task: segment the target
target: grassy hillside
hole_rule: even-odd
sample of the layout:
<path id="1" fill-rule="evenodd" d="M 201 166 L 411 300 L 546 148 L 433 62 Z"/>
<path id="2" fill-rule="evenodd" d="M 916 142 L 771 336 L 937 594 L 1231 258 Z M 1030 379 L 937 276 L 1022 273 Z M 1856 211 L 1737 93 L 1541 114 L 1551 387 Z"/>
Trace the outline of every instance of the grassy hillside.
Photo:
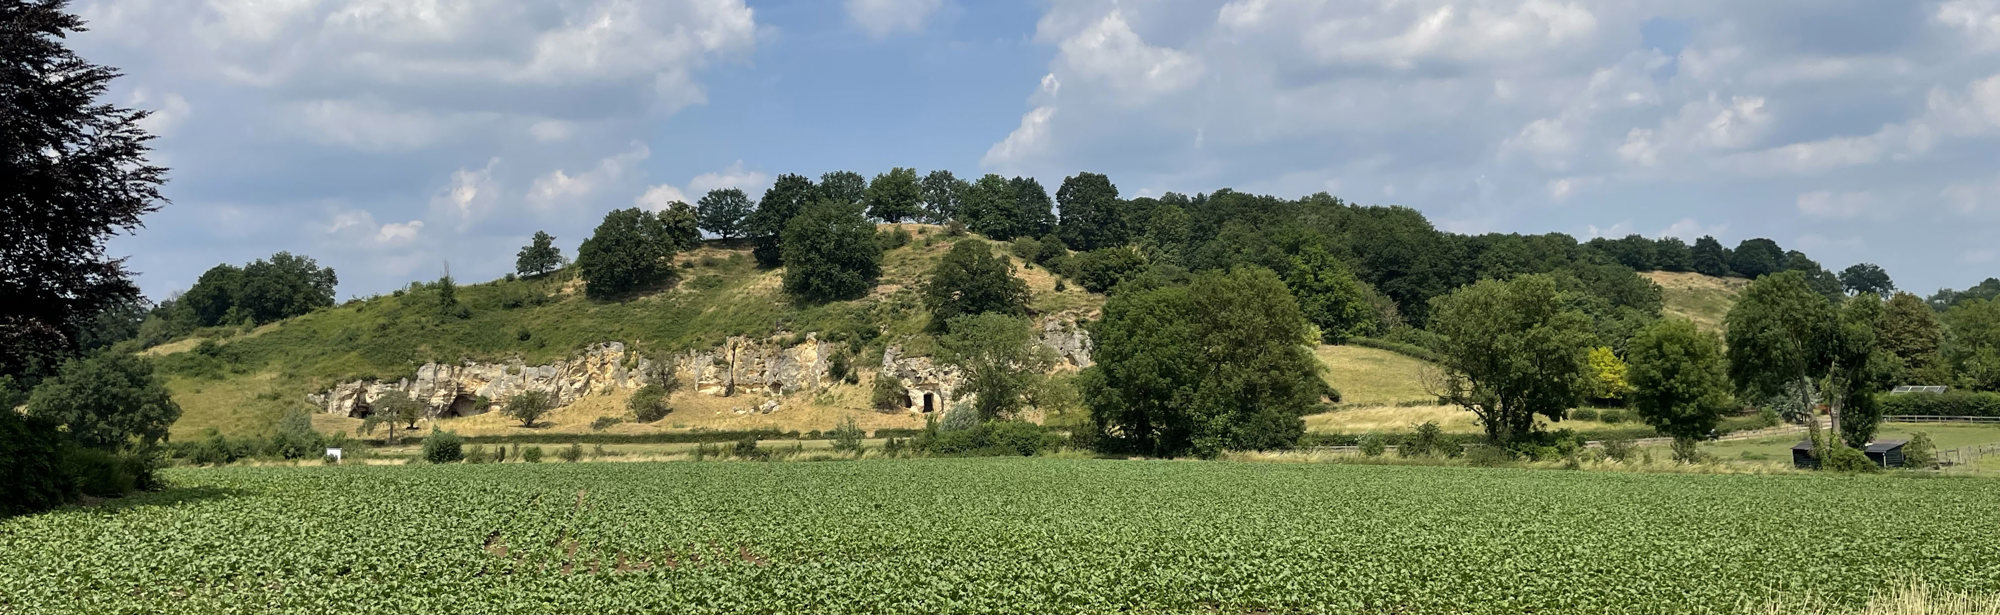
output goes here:
<path id="1" fill-rule="evenodd" d="M 676 257 L 679 277 L 667 285 L 613 301 L 586 298 L 572 269 L 533 279 L 500 280 L 458 286 L 456 297 L 471 310 L 467 318 L 439 314 L 436 288 L 423 284 L 250 330 L 216 328 L 145 351 L 157 358 L 185 415 L 172 429 L 181 438 L 213 427 L 228 433 L 260 433 L 287 410 L 303 406 L 305 395 L 356 379 L 394 380 L 409 377 L 424 363 L 523 361 L 533 366 L 571 357 L 593 344 L 616 340 L 643 354 L 710 348 L 733 336 L 785 340 L 816 331 L 824 341 L 847 344 L 864 368 L 879 360 L 883 344 L 903 343 L 920 356 L 927 318 L 914 288 L 954 241 L 937 226 L 906 224 L 913 242 L 885 253 L 881 283 L 866 299 L 803 306 L 789 301 L 780 289 L 782 271 L 757 268 L 747 244 L 715 242 Z M 681 411 L 653 426 L 622 426 L 624 430 L 756 427 L 784 427 L 788 419 L 813 420 L 810 429 L 828 428 L 839 419 L 802 411 L 743 417 L 732 412 L 741 400 L 709 398 L 685 391 L 672 401 Z M 1018 275 L 1030 285 L 1035 312 L 1094 314 L 1104 300 L 1072 285 L 1058 293 L 1053 275 L 1015 260 Z M 852 411 L 864 423 L 883 419 L 866 409 L 868 379 L 857 386 L 841 386 L 815 400 L 798 396 L 786 403 Z M 555 429 L 581 429 L 599 415 L 622 412 L 622 399 L 592 399 L 556 414 Z M 505 429 L 496 416 L 457 419 L 469 433 Z M 325 427 L 342 428 L 349 419 L 321 416 Z"/>
<path id="2" fill-rule="evenodd" d="M 1693 273 L 1650 272 L 1642 274 L 1662 287 L 1665 303 L 1663 315 L 1688 319 L 1704 331 L 1720 332 L 1726 314 L 1749 281 L 1741 278 L 1719 278 Z"/>

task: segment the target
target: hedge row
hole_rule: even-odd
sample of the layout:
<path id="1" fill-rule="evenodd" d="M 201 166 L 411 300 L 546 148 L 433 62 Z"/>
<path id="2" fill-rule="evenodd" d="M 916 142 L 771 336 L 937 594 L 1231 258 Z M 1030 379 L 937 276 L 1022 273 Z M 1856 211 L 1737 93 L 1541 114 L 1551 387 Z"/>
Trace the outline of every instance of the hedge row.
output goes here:
<path id="1" fill-rule="evenodd" d="M 1918 393 L 1883 395 L 1879 398 L 1885 415 L 1967 416 L 1990 417 L 2000 417 L 2000 393 L 1952 391 L 1934 394 Z"/>
<path id="2" fill-rule="evenodd" d="M 690 443 L 731 443 L 750 438 L 761 440 L 819 440 L 832 438 L 832 431 L 782 431 L 776 429 L 701 431 L 690 432 L 637 434 L 576 433 L 520 434 L 465 436 L 466 444 L 567 444 L 572 443 L 595 444 L 667 444 Z M 898 437 L 907 438 L 920 433 L 922 429 L 883 428 L 875 431 L 871 437 L 880 438 Z M 369 444 L 382 445 L 383 440 L 370 440 Z"/>

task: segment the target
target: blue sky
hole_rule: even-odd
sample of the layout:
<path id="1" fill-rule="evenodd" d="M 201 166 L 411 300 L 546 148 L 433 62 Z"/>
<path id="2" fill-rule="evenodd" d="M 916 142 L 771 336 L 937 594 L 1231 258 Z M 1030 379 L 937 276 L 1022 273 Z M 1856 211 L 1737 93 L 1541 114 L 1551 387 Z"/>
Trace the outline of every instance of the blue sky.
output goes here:
<path id="1" fill-rule="evenodd" d="M 1659 236 L 1771 237 L 1836 269 L 1864 260 L 1885 265 L 1903 287 L 1922 293 L 2000 275 L 2000 22 L 2000 0 L 1867 1 L 1285 0 L 991 2 L 963 0 L 562 0 L 77 0 L 93 29 L 73 42 L 86 57 L 124 69 L 113 101 L 155 110 L 156 159 L 172 169 L 168 205 L 139 232 L 113 241 L 155 299 L 186 287 L 206 268 L 290 249 L 338 269 L 341 298 L 383 293 L 450 268 L 463 281 L 501 276 L 532 232 L 547 229 L 569 255 L 607 210 L 695 199 L 712 187 L 741 186 L 757 196 L 777 173 L 880 172 L 893 166 L 1034 175 L 1052 189 L 1076 170 L 1107 172 L 1127 196 L 1233 188 L 1293 197 L 1323 190 L 1357 203 L 1415 206 L 1446 230 Z"/>

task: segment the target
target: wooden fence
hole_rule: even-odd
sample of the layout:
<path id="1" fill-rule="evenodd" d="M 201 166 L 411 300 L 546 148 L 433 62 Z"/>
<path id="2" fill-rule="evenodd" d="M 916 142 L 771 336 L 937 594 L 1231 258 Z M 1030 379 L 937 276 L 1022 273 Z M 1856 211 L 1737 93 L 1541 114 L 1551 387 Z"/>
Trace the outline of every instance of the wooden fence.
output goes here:
<path id="1" fill-rule="evenodd" d="M 1961 447 L 1937 451 L 1936 456 L 1939 463 L 1946 466 L 1971 464 L 1986 456 L 2000 454 L 2000 443 Z"/>
<path id="2" fill-rule="evenodd" d="M 1909 415 L 1884 416 L 1884 422 L 1901 423 L 1983 423 L 2000 424 L 2000 417 L 1966 416 Z"/>

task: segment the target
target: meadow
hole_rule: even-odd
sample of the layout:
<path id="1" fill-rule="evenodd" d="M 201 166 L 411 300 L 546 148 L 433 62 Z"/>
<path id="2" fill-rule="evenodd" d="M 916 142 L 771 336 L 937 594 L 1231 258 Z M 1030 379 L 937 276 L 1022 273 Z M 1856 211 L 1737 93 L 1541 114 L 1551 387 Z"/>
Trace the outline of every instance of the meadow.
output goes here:
<path id="1" fill-rule="evenodd" d="M 2000 501 L 1992 480 L 1895 476 L 1660 475 L 1515 469 L 1048 459 L 875 460 L 823 463 L 613 463 L 192 469 L 170 471 L 175 490 L 0 521 L 0 613 L 527 613 L 531 612 L 820 613 L 938 612 L 943 613 L 1738 613 L 1804 597 L 1851 608 L 1916 578 L 1938 592 L 2000 594 Z"/>

